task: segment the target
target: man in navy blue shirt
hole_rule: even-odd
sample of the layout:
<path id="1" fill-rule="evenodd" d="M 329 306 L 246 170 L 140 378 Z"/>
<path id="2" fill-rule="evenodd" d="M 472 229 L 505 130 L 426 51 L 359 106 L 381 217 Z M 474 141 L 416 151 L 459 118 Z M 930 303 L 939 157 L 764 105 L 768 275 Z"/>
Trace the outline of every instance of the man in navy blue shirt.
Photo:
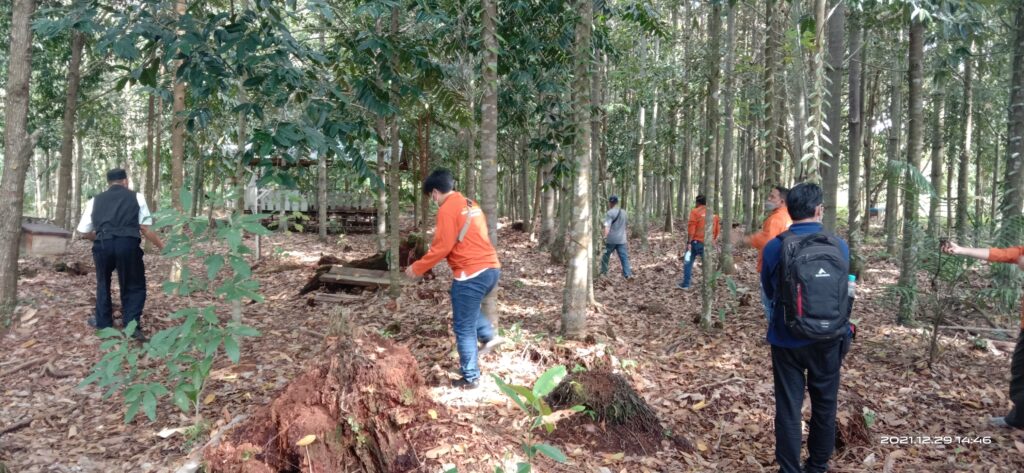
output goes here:
<path id="1" fill-rule="evenodd" d="M 832 340 L 822 341 L 801 338 L 791 333 L 786 327 L 782 304 L 778 302 L 778 272 L 781 258 L 782 242 L 781 236 L 769 241 L 764 249 L 761 282 L 768 299 L 773 301 L 773 315 L 769 321 L 767 337 L 771 350 L 776 406 L 775 426 L 776 436 L 776 458 L 782 473 L 815 473 L 827 471 L 829 459 L 834 451 L 837 403 L 841 364 L 850 340 L 849 335 Z M 786 204 L 793 223 L 789 230 L 797 235 L 822 232 L 823 191 L 817 184 L 803 183 L 791 189 L 786 198 Z M 801 410 L 805 388 L 810 394 L 812 409 L 808 441 L 808 458 L 805 467 L 800 466 L 801 435 Z M 839 239 L 844 256 L 849 260 L 849 250 L 845 241 Z"/>

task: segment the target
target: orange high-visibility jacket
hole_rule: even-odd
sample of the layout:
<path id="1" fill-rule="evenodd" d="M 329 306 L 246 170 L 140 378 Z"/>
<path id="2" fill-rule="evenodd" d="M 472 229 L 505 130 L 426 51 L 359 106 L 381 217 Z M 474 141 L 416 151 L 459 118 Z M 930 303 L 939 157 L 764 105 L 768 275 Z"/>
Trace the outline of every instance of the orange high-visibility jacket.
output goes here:
<path id="1" fill-rule="evenodd" d="M 689 217 L 687 230 L 689 242 L 693 241 L 704 242 L 704 233 L 706 210 L 706 205 L 700 205 L 691 210 Z M 720 220 L 718 215 L 714 215 L 713 226 L 713 238 L 717 240 L 720 233 Z"/>
<path id="2" fill-rule="evenodd" d="M 501 267 L 494 248 L 489 239 L 486 217 L 476 204 L 470 201 L 460 193 L 454 191 L 442 203 L 437 213 L 435 231 L 429 251 L 424 257 L 412 264 L 412 270 L 417 275 L 422 275 L 439 263 L 442 259 L 446 259 L 456 278 L 468 276 L 485 269 Z M 466 222 L 467 218 L 471 219 L 468 230 L 461 242 L 457 241 L 460 232 Z"/>
<path id="3" fill-rule="evenodd" d="M 792 224 L 792 220 L 785 205 L 782 205 L 774 210 L 770 216 L 764 221 L 762 230 L 756 233 L 751 236 L 751 245 L 759 250 L 757 265 L 757 270 L 759 274 L 762 268 L 763 254 L 763 250 L 767 243 L 788 229 Z"/>

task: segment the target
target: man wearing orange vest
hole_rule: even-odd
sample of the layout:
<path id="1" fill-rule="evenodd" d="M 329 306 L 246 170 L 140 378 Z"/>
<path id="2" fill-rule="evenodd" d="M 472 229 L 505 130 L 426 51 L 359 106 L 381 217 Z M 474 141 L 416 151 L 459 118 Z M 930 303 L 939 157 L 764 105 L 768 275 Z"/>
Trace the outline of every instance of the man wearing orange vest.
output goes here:
<path id="1" fill-rule="evenodd" d="M 774 186 L 770 192 L 765 206 L 771 213 L 768 218 L 764 221 L 762 230 L 747 237 L 744 242 L 758 250 L 757 271 L 760 275 L 762 268 L 764 247 L 771 241 L 784 232 L 793 224 L 785 204 L 788 191 L 786 187 Z M 765 291 L 761 287 L 761 296 L 766 316 L 770 323 L 772 313 L 771 300 L 766 297 Z"/>
<path id="2" fill-rule="evenodd" d="M 1022 312 L 1020 326 L 1021 330 L 1011 360 L 1011 377 L 1009 394 L 1013 407 L 1005 417 L 994 417 L 990 419 L 990 423 L 996 426 L 1024 429 L 1024 312 Z M 1005 248 L 976 248 L 962 247 L 952 242 L 945 242 L 941 249 L 948 254 L 965 256 L 985 261 L 1017 264 L 1019 268 L 1024 269 L 1024 246 Z"/>
<path id="3" fill-rule="evenodd" d="M 420 277 L 445 258 L 452 271 L 453 280 L 450 292 L 453 314 L 453 330 L 455 334 L 462 378 L 452 382 L 453 387 L 472 389 L 478 387 L 481 374 L 478 364 L 478 355 L 491 351 L 503 342 L 503 338 L 497 336 L 491 323 L 481 312 L 481 301 L 494 290 L 500 278 L 500 263 L 489 238 L 486 218 L 479 206 L 458 192 L 453 191 L 454 179 L 450 171 L 443 169 L 436 169 L 424 180 L 422 190 L 439 208 L 437 214 L 433 239 L 428 253 L 407 268 L 406 275 L 410 277 Z"/>
<path id="4" fill-rule="evenodd" d="M 689 289 L 691 284 L 692 268 L 695 260 L 699 255 L 703 260 L 706 214 L 707 210 L 706 205 L 706 198 L 703 194 L 696 197 L 696 207 L 690 211 L 687 229 L 687 245 L 685 251 L 689 256 L 684 258 L 684 273 L 683 280 L 678 283 L 676 287 L 680 289 Z M 720 233 L 720 223 L 719 216 L 714 215 L 713 220 L 713 239 L 717 240 Z"/>

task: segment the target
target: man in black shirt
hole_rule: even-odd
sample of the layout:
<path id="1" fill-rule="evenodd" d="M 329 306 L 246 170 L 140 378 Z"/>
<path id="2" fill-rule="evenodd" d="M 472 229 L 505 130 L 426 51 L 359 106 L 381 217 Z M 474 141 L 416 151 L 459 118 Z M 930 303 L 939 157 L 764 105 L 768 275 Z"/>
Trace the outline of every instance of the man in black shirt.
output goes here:
<path id="1" fill-rule="evenodd" d="M 143 250 L 139 247 L 143 235 L 161 251 L 164 245 L 156 233 L 151 230 L 152 218 L 143 196 L 129 189 L 126 171 L 117 167 L 107 172 L 108 190 L 88 201 L 80 223 L 77 228 L 84 238 L 94 241 L 92 250 L 97 278 L 95 317 L 88 323 L 99 330 L 112 326 L 112 308 L 110 288 L 112 272 L 117 269 L 121 298 L 123 322 L 126 328 L 131 321 L 136 321 L 135 340 L 146 341 L 140 319 L 146 298 L 145 269 L 143 259 Z"/>

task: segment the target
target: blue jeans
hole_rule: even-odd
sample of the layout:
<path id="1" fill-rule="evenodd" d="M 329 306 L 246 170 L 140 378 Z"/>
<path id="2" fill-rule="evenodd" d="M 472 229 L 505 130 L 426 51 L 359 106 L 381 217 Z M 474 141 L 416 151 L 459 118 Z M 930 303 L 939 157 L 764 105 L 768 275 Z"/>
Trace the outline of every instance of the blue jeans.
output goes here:
<path id="1" fill-rule="evenodd" d="M 761 300 L 764 307 L 766 318 L 769 325 L 771 324 L 774 302 L 768 298 L 764 290 L 764 286 L 761 286 L 760 289 Z"/>
<path id="2" fill-rule="evenodd" d="M 690 287 L 692 276 L 692 270 L 695 260 L 699 256 L 703 259 L 704 247 L 703 242 L 695 241 L 690 241 L 691 252 L 691 256 L 689 260 L 684 262 L 684 275 L 681 283 L 682 287 Z"/>
<path id="3" fill-rule="evenodd" d="M 463 281 L 453 280 L 450 292 L 453 311 L 453 328 L 456 338 L 457 349 L 460 359 L 460 370 L 464 379 L 468 381 L 476 381 L 481 375 L 478 364 L 478 343 L 485 343 L 494 338 L 495 334 L 492 324 L 481 312 L 481 302 L 496 286 L 500 277 L 500 269 L 487 269 L 476 277 Z"/>
<path id="4" fill-rule="evenodd" d="M 605 243 L 606 248 L 601 260 L 600 274 L 603 275 L 607 273 L 608 269 L 610 256 L 613 252 L 617 252 L 622 268 L 623 276 L 627 278 L 632 276 L 632 274 L 626 244 L 615 244 Z"/>

